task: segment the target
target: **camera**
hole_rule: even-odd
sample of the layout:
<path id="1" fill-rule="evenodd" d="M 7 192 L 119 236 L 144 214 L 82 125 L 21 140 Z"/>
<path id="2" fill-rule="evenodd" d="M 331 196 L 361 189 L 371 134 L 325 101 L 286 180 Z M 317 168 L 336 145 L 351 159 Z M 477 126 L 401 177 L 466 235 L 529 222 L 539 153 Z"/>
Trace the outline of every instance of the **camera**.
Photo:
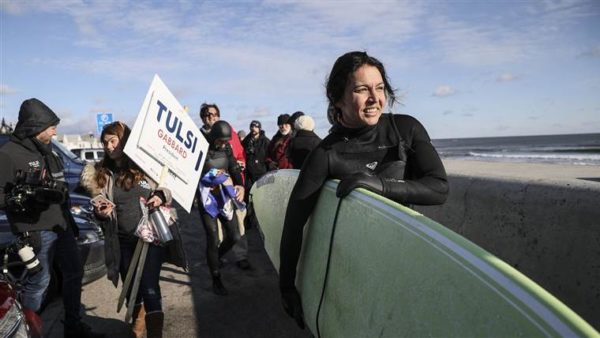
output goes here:
<path id="1" fill-rule="evenodd" d="M 42 270 L 42 266 L 34 251 L 32 247 L 29 243 L 29 237 L 26 235 L 22 236 L 18 236 L 14 244 L 14 249 L 30 274 L 34 274 Z"/>
<path id="2" fill-rule="evenodd" d="M 65 202 L 67 189 L 65 182 L 60 182 L 50 179 L 45 175 L 45 171 L 39 170 L 34 170 L 26 171 L 18 170 L 13 183 L 8 183 L 5 189 L 7 192 L 6 202 L 8 210 L 15 212 L 28 212 L 40 205 L 61 204 Z"/>

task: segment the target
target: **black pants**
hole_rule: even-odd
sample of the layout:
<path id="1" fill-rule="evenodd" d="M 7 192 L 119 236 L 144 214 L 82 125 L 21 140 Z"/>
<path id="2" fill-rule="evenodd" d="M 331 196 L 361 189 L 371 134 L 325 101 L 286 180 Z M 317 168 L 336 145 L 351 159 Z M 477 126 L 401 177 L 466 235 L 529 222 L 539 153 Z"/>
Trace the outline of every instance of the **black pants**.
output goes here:
<path id="1" fill-rule="evenodd" d="M 207 242 L 207 261 L 210 271 L 213 276 L 218 275 L 219 267 L 219 258 L 229 251 L 236 242 L 240 240 L 240 233 L 237 218 L 234 213 L 232 220 L 228 220 L 223 216 L 219 214 L 218 216 L 213 218 L 210 214 L 209 215 L 201 205 L 200 208 L 200 214 L 206 234 Z M 222 225 L 224 234 L 223 242 L 219 245 L 217 217 L 219 219 Z"/>
<path id="2" fill-rule="evenodd" d="M 72 229 L 68 228 L 67 230 L 58 232 L 55 248 L 55 257 L 62 273 L 63 304 L 65 312 L 65 327 L 77 326 L 81 319 L 80 315 L 81 303 L 81 293 L 83 270 L 79 251 L 75 237 Z"/>

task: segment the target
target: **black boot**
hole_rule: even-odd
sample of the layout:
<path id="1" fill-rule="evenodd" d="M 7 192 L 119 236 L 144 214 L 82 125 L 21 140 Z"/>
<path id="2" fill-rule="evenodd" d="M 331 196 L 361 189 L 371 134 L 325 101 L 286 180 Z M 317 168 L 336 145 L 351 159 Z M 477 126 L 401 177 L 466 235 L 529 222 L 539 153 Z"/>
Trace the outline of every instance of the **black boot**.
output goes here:
<path id="1" fill-rule="evenodd" d="M 221 281 L 220 272 L 216 271 L 217 272 L 213 272 L 212 276 L 213 280 L 213 292 L 218 295 L 222 295 L 223 296 L 228 294 L 228 292 Z"/>
<path id="2" fill-rule="evenodd" d="M 160 312 L 155 312 L 147 313 L 145 317 L 147 336 L 149 338 L 163 338 L 164 317 L 164 313 L 159 311 Z"/>

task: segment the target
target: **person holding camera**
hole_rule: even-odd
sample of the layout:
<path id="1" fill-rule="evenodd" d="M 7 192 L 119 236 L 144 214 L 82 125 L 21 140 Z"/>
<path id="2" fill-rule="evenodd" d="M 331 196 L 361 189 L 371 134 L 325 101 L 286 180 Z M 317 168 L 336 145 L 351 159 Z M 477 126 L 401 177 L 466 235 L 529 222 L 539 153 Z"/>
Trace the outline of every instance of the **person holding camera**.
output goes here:
<path id="1" fill-rule="evenodd" d="M 40 311 L 51 276 L 53 257 L 55 255 L 62 274 L 63 303 L 65 312 L 64 329 L 64 337 L 101 337 L 105 336 L 93 332 L 89 326 L 81 321 L 81 285 L 83 274 L 83 269 L 75 237 L 79 233 L 69 207 L 70 202 L 62 160 L 52 152 L 51 142 L 60 120 L 52 110 L 37 98 L 24 100 L 20 108 L 18 122 L 10 139 L 0 150 L 0 208 L 5 210 L 13 233 L 20 237 L 26 238 L 28 244 L 34 247 L 42 269 L 36 273 L 29 273 L 22 288 L 21 301 L 23 306 L 34 311 Z"/>

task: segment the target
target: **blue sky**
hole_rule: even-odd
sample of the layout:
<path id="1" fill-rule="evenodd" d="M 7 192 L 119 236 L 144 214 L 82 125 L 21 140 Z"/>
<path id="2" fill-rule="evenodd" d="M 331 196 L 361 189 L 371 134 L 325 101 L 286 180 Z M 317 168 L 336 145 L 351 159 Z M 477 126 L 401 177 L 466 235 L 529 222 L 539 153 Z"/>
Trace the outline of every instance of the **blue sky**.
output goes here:
<path id="1" fill-rule="evenodd" d="M 202 102 L 215 102 L 221 107 L 222 118 L 247 131 L 250 120 L 261 120 L 269 138 L 275 132 L 277 115 L 301 110 L 315 118 L 319 135 L 326 135 L 329 125 L 326 119 L 325 80 L 336 58 L 347 51 L 363 49 L 383 62 L 403 104 L 393 107 L 394 112 L 412 115 L 423 123 L 432 138 L 559 134 L 600 132 L 600 0 L 535 1 L 391 1 L 387 0 L 359 1 L 324 0 L 314 1 L 165 1 L 1 0 L 0 117 L 16 122 L 21 101 L 34 96 L 47 103 L 61 118 L 59 133 L 85 133 L 95 130 L 95 117 L 97 112 L 110 112 L 118 119 L 133 125 L 154 74 L 158 74 L 199 125 L 198 111 Z"/>

